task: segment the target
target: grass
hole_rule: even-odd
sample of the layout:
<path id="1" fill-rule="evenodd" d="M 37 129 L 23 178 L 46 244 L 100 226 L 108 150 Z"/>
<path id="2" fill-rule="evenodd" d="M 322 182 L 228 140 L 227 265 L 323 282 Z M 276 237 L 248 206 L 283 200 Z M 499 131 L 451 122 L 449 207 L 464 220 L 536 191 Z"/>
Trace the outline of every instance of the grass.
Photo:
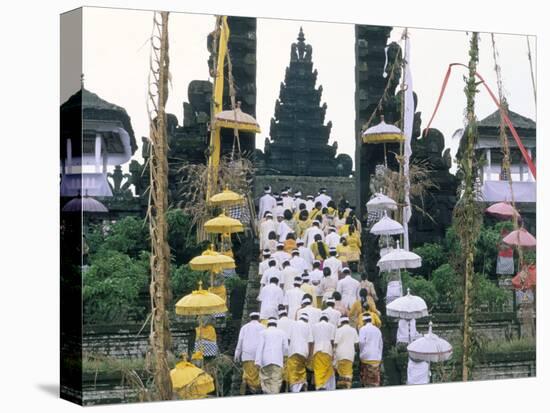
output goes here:
<path id="1" fill-rule="evenodd" d="M 536 349 L 536 342 L 534 338 L 518 338 L 519 339 L 493 341 L 486 342 L 482 347 L 482 351 L 488 353 L 508 353 L 517 352 L 532 351 Z"/>

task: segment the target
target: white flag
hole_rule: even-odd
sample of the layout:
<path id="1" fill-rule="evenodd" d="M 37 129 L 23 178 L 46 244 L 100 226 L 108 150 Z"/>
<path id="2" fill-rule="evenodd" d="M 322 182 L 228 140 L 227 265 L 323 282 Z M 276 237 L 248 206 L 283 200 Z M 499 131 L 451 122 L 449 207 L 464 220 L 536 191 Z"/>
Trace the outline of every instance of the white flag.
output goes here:
<path id="1" fill-rule="evenodd" d="M 405 62 L 404 75 L 404 85 L 405 89 L 404 94 L 404 133 L 405 137 L 404 148 L 404 168 L 405 186 L 404 190 L 405 194 L 405 206 L 403 210 L 403 226 L 405 230 L 404 235 L 404 249 L 409 251 L 409 242 L 408 223 L 412 214 L 410 203 L 409 161 L 412 154 L 411 142 L 414 122 L 414 101 L 412 76 L 410 68 L 411 62 L 410 45 L 407 28 L 404 33 L 405 41 L 405 47 L 404 58 Z"/>

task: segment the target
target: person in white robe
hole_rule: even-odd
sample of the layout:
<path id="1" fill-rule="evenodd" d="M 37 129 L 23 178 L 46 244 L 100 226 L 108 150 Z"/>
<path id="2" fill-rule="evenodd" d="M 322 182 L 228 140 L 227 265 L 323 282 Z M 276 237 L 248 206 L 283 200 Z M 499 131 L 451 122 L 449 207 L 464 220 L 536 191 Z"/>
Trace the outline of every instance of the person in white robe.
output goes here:
<path id="1" fill-rule="evenodd" d="M 283 304 L 285 305 L 288 311 L 288 316 L 293 320 L 297 320 L 297 313 L 301 306 L 302 300 L 305 293 L 301 288 L 302 281 L 301 277 L 295 277 L 293 285 L 293 288 L 284 292 Z"/>
<path id="2" fill-rule="evenodd" d="M 271 258 L 268 262 L 269 268 L 263 271 L 262 277 L 260 280 L 260 291 L 267 285 L 269 284 L 271 278 L 275 277 L 279 280 L 282 278 L 280 274 L 280 270 L 277 265 L 277 261 L 275 259 Z"/>
<path id="3" fill-rule="evenodd" d="M 340 242 L 340 237 L 338 233 L 336 231 L 336 227 L 332 226 L 328 226 L 328 233 L 325 238 L 325 241 L 330 250 L 332 248 L 336 249 L 336 248 Z"/>
<path id="4" fill-rule="evenodd" d="M 344 278 L 338 281 L 336 289 L 342 296 L 342 303 L 349 309 L 354 302 L 359 299 L 360 282 L 351 277 L 351 271 L 349 268 L 345 267 L 342 271 Z"/>
<path id="5" fill-rule="evenodd" d="M 314 343 L 312 364 L 314 373 L 316 390 L 335 390 L 335 374 L 333 366 L 333 349 L 336 330 L 336 327 L 328 321 L 328 315 L 324 312 L 322 312 L 319 322 L 312 326 L 312 332 Z"/>
<path id="6" fill-rule="evenodd" d="M 407 372 L 407 385 L 427 384 L 430 382 L 430 378 L 431 374 L 430 369 L 430 363 L 427 361 L 419 360 L 415 360 L 409 357 L 408 361 Z"/>
<path id="7" fill-rule="evenodd" d="M 294 209 L 294 202 L 293 198 L 290 197 L 288 191 L 283 191 L 282 193 L 281 191 L 282 199 L 282 205 L 284 210 L 289 210 L 292 212 Z"/>
<path id="8" fill-rule="evenodd" d="M 291 255 L 285 251 L 284 250 L 284 244 L 280 241 L 277 245 L 277 249 L 275 253 L 272 254 L 272 258 L 276 260 L 279 268 L 282 269 L 282 264 L 284 261 L 288 261 L 291 259 Z"/>
<path id="9" fill-rule="evenodd" d="M 335 309 L 335 300 L 332 298 L 328 298 L 326 301 L 326 307 L 323 311 L 328 317 L 328 321 L 336 327 L 334 328 L 338 328 L 340 320 L 342 316 L 342 315 L 339 311 Z"/>
<path id="10" fill-rule="evenodd" d="M 288 380 L 290 391 L 294 393 L 300 392 L 303 389 L 307 389 L 307 372 L 306 368 L 307 362 L 311 355 L 313 350 L 313 338 L 312 331 L 307 314 L 302 314 L 292 327 L 290 336 L 289 355 L 287 362 Z"/>
<path id="11" fill-rule="evenodd" d="M 315 205 L 314 196 L 312 195 L 307 195 L 306 198 L 306 208 L 309 213 L 312 211 Z"/>
<path id="12" fill-rule="evenodd" d="M 315 241 L 315 235 L 319 234 L 321 236 L 321 240 L 324 241 L 324 235 L 321 229 L 320 230 L 320 225 L 319 221 L 314 220 L 311 227 L 307 229 L 304 235 L 305 245 L 309 248 L 311 248 L 311 246 Z"/>
<path id="13" fill-rule="evenodd" d="M 268 234 L 273 231 L 277 232 L 278 224 L 274 221 L 272 213 L 266 213 L 265 218 L 266 219 L 261 222 L 259 231 L 260 239 L 260 249 L 265 249 L 268 243 L 269 239 Z"/>
<path id="14" fill-rule="evenodd" d="M 336 384 L 337 388 L 351 388 L 353 376 L 353 365 L 359 341 L 359 337 L 356 329 L 350 326 L 348 317 L 341 317 L 339 321 L 339 327 L 336 331 L 334 342 L 335 346 L 334 353 L 334 362 L 338 376 L 337 382 Z"/>
<path id="15" fill-rule="evenodd" d="M 322 298 L 322 302 L 327 302 L 328 299 L 331 298 L 337 286 L 337 281 L 332 276 L 330 267 L 323 267 L 323 278 L 320 284 L 320 290 Z"/>
<path id="16" fill-rule="evenodd" d="M 409 320 L 399 319 L 398 323 L 398 327 L 396 337 L 396 344 L 409 344 L 418 338 L 423 336 L 417 332 L 416 327 L 416 320 L 414 319 Z"/>
<path id="17" fill-rule="evenodd" d="M 269 211 L 273 213 L 276 206 L 276 202 L 275 198 L 271 194 L 271 187 L 267 186 L 264 189 L 264 195 L 260 198 L 259 203 L 259 208 L 258 217 L 263 218 L 265 213 Z"/>
<path id="18" fill-rule="evenodd" d="M 269 284 L 262 288 L 257 299 L 260 303 L 260 316 L 261 320 L 266 320 L 272 317 L 277 318 L 278 314 L 278 306 L 283 303 L 283 293 L 282 289 L 278 285 L 278 281 L 279 281 L 277 277 L 273 277 L 269 279 Z"/>
<path id="19" fill-rule="evenodd" d="M 306 207 L 307 209 L 307 205 L 306 200 L 301 198 L 302 196 L 302 195 L 301 191 L 297 191 L 294 195 L 295 196 L 294 201 L 294 211 L 298 211 L 299 209 L 300 204 L 304 204 Z"/>
<path id="20" fill-rule="evenodd" d="M 281 272 L 281 277 L 280 287 L 282 283 L 282 288 L 286 291 L 293 288 L 294 279 L 303 273 L 290 265 L 290 260 L 286 260 L 282 263 L 283 268 Z"/>
<path id="21" fill-rule="evenodd" d="M 326 192 L 327 192 L 326 188 L 321 188 L 319 192 L 321 193 L 315 198 L 315 202 L 321 202 L 322 207 L 325 208 L 327 207 L 329 201 L 330 201 L 333 199 L 329 196 L 328 196 Z"/>
<path id="22" fill-rule="evenodd" d="M 320 290 L 320 285 L 323 278 L 323 272 L 320 268 L 321 266 L 321 262 L 317 260 L 316 259 L 313 263 L 313 267 L 312 271 L 309 272 L 309 278 L 311 283 L 315 288 L 316 294 L 321 297 Z M 317 303 L 318 308 L 320 303 Z"/>
<path id="23" fill-rule="evenodd" d="M 277 328 L 277 317 L 268 319 L 267 328 L 259 333 L 259 341 L 256 353 L 255 363 L 260 369 L 260 380 L 263 394 L 275 394 L 280 392 L 283 379 L 284 356 L 288 354 L 288 340 L 286 335 L 283 330 Z"/>
<path id="24" fill-rule="evenodd" d="M 360 328 L 359 332 L 360 370 L 361 380 L 363 387 L 375 387 L 380 385 L 380 365 L 382 360 L 383 346 L 383 341 L 380 329 L 372 324 L 372 318 L 368 315 L 363 316 L 364 326 Z"/>
<path id="25" fill-rule="evenodd" d="M 292 327 L 296 321 L 288 317 L 288 312 L 285 306 L 286 305 L 281 305 L 280 304 L 278 313 L 279 317 L 277 325 L 277 329 L 278 328 L 284 331 L 286 335 L 288 340 L 290 340 L 290 336 Z"/>
<path id="26" fill-rule="evenodd" d="M 294 229 L 290 226 L 288 224 L 286 220 L 284 220 L 284 211 L 283 214 L 283 219 L 279 221 L 277 228 L 278 239 L 282 244 L 287 239 L 287 235 L 294 232 Z"/>
<path id="27" fill-rule="evenodd" d="M 259 263 L 258 272 L 259 275 L 261 279 L 264 273 L 269 267 L 269 262 L 271 258 L 271 253 L 269 249 L 264 249 L 262 253 L 262 256 L 263 260 Z"/>
<path id="28" fill-rule="evenodd" d="M 312 306 L 312 298 L 309 294 L 305 294 L 302 300 L 302 308 L 297 311 L 297 315 L 298 319 L 303 313 L 307 315 L 309 321 L 312 325 L 318 323 L 320 319 L 322 311 L 318 308 Z"/>
<path id="29" fill-rule="evenodd" d="M 290 265 L 294 268 L 299 271 L 299 274 L 301 274 L 305 271 L 309 271 L 309 268 L 307 263 L 304 258 L 300 257 L 300 253 L 298 249 L 294 249 L 291 253 L 292 257 L 290 261 Z"/>
<path id="30" fill-rule="evenodd" d="M 323 267 L 325 268 L 327 267 L 331 269 L 331 278 L 337 282 L 339 280 L 339 276 L 343 269 L 343 265 L 341 260 L 337 258 L 337 251 L 335 247 L 329 249 L 329 257 L 325 259 L 323 263 Z"/>
<path id="31" fill-rule="evenodd" d="M 312 265 L 315 258 L 310 248 L 305 247 L 305 243 L 303 239 L 299 239 L 296 241 L 299 252 L 300 257 L 304 259 L 307 265 L 307 270 L 310 271 L 312 270 Z"/>
<path id="32" fill-rule="evenodd" d="M 243 373 L 240 395 L 245 395 L 247 388 L 252 394 L 257 393 L 261 390 L 259 375 L 259 368 L 255 365 L 256 352 L 258 347 L 260 334 L 265 328 L 259 321 L 260 315 L 257 311 L 249 314 L 250 321 L 241 327 L 234 355 L 234 359 L 235 363 L 242 363 Z"/>

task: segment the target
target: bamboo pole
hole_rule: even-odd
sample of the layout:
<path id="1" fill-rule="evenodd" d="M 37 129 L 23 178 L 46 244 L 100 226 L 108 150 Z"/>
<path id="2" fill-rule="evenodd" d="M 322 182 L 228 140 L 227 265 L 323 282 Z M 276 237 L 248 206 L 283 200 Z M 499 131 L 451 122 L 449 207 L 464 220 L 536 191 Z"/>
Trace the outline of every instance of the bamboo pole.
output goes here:
<path id="1" fill-rule="evenodd" d="M 151 148 L 150 161 L 150 195 L 148 213 L 151 244 L 151 256 L 150 260 L 151 276 L 150 290 L 151 302 L 151 320 L 150 349 L 152 356 L 154 383 L 156 391 L 155 398 L 162 400 L 172 400 L 172 388 L 167 357 L 167 353 L 171 345 L 171 338 L 167 308 L 171 295 L 169 280 L 170 268 L 170 251 L 168 243 L 168 227 L 166 219 L 166 214 L 168 207 L 168 163 L 167 156 L 168 146 L 167 139 L 165 106 L 168 94 L 169 69 L 168 40 L 168 12 L 155 13 L 152 41 L 151 75 L 154 82 L 150 82 L 149 98 L 155 110 L 149 112 Z M 160 13 L 161 22 L 157 20 Z M 157 89 L 152 92 L 151 88 Z"/>
<path id="2" fill-rule="evenodd" d="M 475 113 L 475 95 L 477 91 L 475 77 L 478 55 L 478 33 L 473 32 L 470 44 L 469 76 L 466 83 L 465 92 L 467 100 L 467 106 L 466 110 L 467 122 L 466 147 L 463 160 L 464 174 L 464 190 L 462 202 L 464 214 L 464 227 L 460 233 L 465 265 L 464 272 L 464 301 L 463 336 L 462 380 L 467 381 L 470 375 L 471 353 L 471 294 L 474 271 L 474 254 L 476 234 L 475 177 L 474 148 L 477 132 Z"/>

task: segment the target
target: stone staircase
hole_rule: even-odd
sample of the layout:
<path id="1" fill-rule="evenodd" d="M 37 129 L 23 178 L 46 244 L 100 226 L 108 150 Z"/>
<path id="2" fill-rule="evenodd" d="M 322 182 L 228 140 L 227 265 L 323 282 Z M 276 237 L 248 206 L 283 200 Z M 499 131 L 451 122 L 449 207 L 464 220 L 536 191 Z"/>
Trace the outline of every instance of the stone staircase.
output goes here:
<path id="1" fill-rule="evenodd" d="M 248 322 L 248 317 L 250 312 L 259 311 L 259 303 L 257 299 L 260 287 L 260 277 L 258 273 L 258 261 L 252 261 L 249 267 L 248 280 L 244 302 L 241 323 L 243 325 Z M 242 371 L 240 368 L 236 368 L 232 376 L 230 395 L 239 395 L 242 379 Z M 235 345 L 238 338 L 238 331 L 236 336 Z"/>

